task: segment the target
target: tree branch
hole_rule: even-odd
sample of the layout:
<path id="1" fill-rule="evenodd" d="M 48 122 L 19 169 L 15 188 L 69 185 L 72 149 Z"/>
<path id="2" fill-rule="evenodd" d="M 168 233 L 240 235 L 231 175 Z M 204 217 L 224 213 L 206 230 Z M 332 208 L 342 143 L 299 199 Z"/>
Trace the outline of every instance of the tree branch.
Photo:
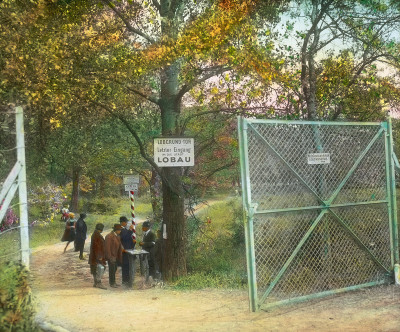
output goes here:
<path id="1" fill-rule="evenodd" d="M 133 27 L 130 23 L 127 18 L 125 18 L 123 14 L 117 9 L 115 4 L 110 0 L 101 0 L 102 2 L 112 9 L 112 10 L 116 15 L 118 17 L 123 21 L 127 30 L 140 36 L 147 40 L 148 42 L 153 43 L 156 41 L 148 35 L 137 29 Z"/>
<path id="2" fill-rule="evenodd" d="M 218 66 L 219 70 L 218 68 L 215 72 L 212 72 L 187 84 L 184 84 L 180 90 L 177 95 L 177 99 L 180 100 L 183 96 L 183 95 L 189 91 L 194 87 L 199 84 L 204 82 L 209 79 L 224 72 L 231 70 L 231 68 L 229 67 L 222 67 Z"/>
<path id="3" fill-rule="evenodd" d="M 103 104 L 96 101 L 91 101 L 91 103 L 99 107 L 100 107 L 106 111 L 111 115 L 116 118 L 120 120 L 125 126 L 135 139 L 139 147 L 140 152 L 143 158 L 161 175 L 161 171 L 159 167 L 155 164 L 154 160 L 148 156 L 145 150 L 143 143 L 135 130 L 131 125 L 122 115 L 118 114 L 112 109 L 106 105 Z"/>
<path id="4" fill-rule="evenodd" d="M 159 12 L 161 11 L 161 7 L 159 2 L 156 0 L 152 0 L 153 5 L 157 10 Z"/>
<path id="5" fill-rule="evenodd" d="M 159 99 L 151 96 L 149 96 L 139 90 L 136 89 L 128 86 L 126 86 L 126 89 L 134 93 L 151 102 L 159 106 Z"/>

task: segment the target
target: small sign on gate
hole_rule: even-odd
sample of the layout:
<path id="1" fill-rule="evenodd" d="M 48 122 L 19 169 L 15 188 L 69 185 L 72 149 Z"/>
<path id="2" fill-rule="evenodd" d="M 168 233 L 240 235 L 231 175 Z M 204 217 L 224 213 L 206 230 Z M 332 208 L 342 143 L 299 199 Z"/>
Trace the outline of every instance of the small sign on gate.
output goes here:
<path id="1" fill-rule="evenodd" d="M 310 164 L 330 164 L 330 153 L 309 153 L 307 156 L 307 163 Z"/>

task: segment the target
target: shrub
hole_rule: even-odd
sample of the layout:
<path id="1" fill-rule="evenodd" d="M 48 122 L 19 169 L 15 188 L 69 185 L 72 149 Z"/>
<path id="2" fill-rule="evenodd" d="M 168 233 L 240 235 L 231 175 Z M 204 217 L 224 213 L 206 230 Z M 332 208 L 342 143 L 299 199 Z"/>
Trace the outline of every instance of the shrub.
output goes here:
<path id="1" fill-rule="evenodd" d="M 206 278 L 205 287 L 241 287 L 246 281 L 245 241 L 244 236 L 244 231 L 241 207 L 237 200 L 235 200 L 223 201 L 214 204 L 208 208 L 203 210 L 194 218 L 188 218 L 188 255 L 187 260 L 189 276 L 181 279 L 177 284 L 177 287 L 190 288 L 190 284 L 195 288 L 199 287 L 202 288 L 203 283 L 195 279 Z"/>
<path id="2" fill-rule="evenodd" d="M 108 197 L 106 198 L 102 198 L 84 199 L 80 200 L 80 210 L 85 212 L 97 214 L 117 214 L 120 206 L 119 199 L 115 198 Z"/>
<path id="3" fill-rule="evenodd" d="M 5 217 L 3 223 L 0 222 L 0 232 L 4 230 L 12 228 L 17 226 L 18 220 L 19 220 L 12 207 L 11 207 L 7 209 Z"/>
<path id="4" fill-rule="evenodd" d="M 28 283 L 29 275 L 28 271 L 21 263 L 10 263 L 0 266 L 0 326 L 2 327 L 2 331 L 40 331 L 34 320 L 35 309 L 33 304 L 31 290 Z"/>
<path id="5" fill-rule="evenodd" d="M 47 224 L 55 220 L 57 214 L 62 206 L 66 204 L 67 197 L 64 193 L 61 187 L 56 186 L 51 184 L 48 184 L 43 186 L 39 186 L 31 190 L 30 190 L 28 198 L 29 210 L 29 219 L 33 225 L 42 224 Z"/>

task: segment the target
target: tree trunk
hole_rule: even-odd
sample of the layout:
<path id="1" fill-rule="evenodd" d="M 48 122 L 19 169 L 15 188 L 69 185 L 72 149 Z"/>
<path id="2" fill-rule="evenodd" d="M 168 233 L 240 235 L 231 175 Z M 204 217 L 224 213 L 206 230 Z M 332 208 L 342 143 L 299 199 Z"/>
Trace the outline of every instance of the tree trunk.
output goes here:
<path id="1" fill-rule="evenodd" d="M 163 192 L 163 221 L 167 229 L 167 239 L 164 239 L 163 248 L 165 248 L 163 263 L 163 275 L 166 280 L 172 280 L 184 275 L 186 275 L 186 228 L 184 202 L 184 195 L 180 167 L 165 167 L 163 170 L 163 182 L 162 186 Z M 180 113 L 180 101 L 177 96 L 179 87 L 178 78 L 180 68 L 178 61 L 162 69 L 161 78 L 161 96 L 159 104 L 160 105 L 162 122 L 162 135 L 166 137 L 179 134 L 178 121 Z"/>
<path id="2" fill-rule="evenodd" d="M 76 212 L 78 211 L 79 188 L 79 181 L 80 171 L 80 167 L 75 167 L 73 168 L 72 177 L 72 190 L 71 203 L 70 210 Z"/>
<path id="3" fill-rule="evenodd" d="M 167 179 L 169 179 L 169 186 L 163 182 L 163 221 L 166 226 L 167 238 L 163 240 L 163 248 L 165 248 L 162 269 L 165 280 L 173 280 L 181 276 L 186 275 L 186 222 L 184 214 L 184 198 L 180 174 L 180 168 L 165 168 L 163 171 Z"/>
<path id="4" fill-rule="evenodd" d="M 105 192 L 106 180 L 104 174 L 101 174 L 99 178 L 99 194 L 100 198 L 104 198 L 105 196 Z"/>

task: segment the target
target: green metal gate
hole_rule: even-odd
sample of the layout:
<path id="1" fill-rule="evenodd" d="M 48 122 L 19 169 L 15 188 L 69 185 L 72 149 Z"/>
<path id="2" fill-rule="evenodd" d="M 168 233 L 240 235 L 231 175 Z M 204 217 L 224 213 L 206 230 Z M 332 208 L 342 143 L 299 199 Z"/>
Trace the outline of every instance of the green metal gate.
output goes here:
<path id="1" fill-rule="evenodd" d="M 280 304 L 292 303 L 354 289 L 391 282 L 393 278 L 395 265 L 399 264 L 397 218 L 391 122 L 369 123 L 258 120 L 239 118 L 239 136 L 248 269 L 250 305 L 252 311 Z"/>

